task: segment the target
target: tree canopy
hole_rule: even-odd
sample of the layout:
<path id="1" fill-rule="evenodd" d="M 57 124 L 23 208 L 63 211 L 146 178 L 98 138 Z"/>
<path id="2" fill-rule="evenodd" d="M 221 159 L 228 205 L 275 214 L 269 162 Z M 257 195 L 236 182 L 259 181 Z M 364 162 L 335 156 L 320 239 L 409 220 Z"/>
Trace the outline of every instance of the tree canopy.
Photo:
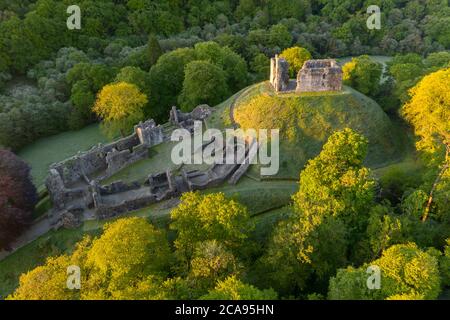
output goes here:
<path id="1" fill-rule="evenodd" d="M 114 136 L 120 133 L 124 136 L 132 130 L 133 126 L 143 119 L 144 115 L 144 106 L 147 104 L 148 100 L 146 95 L 140 92 L 137 86 L 124 82 L 118 82 L 118 83 L 106 85 L 98 94 L 93 110 L 102 120 L 102 126 L 105 132 L 110 136 Z"/>
<path id="2" fill-rule="evenodd" d="M 356 58 L 352 58 L 351 62 L 346 63 L 343 67 L 343 82 L 348 85 L 365 94 L 371 96 L 376 96 L 378 92 L 380 86 L 380 82 L 382 73 L 382 65 L 372 60 L 371 60 L 369 56 L 361 56 Z"/>
<path id="3" fill-rule="evenodd" d="M 38 199 L 36 189 L 33 184 L 31 178 L 29 165 L 14 154 L 8 150 L 0 149 L 0 249 L 8 249 L 11 242 L 17 238 L 25 230 L 32 219 L 32 212 Z"/>
<path id="4" fill-rule="evenodd" d="M 408 243 L 393 246 L 384 251 L 381 257 L 357 269 L 350 267 L 346 269 L 340 269 L 335 277 L 330 280 L 330 286 L 328 295 L 330 299 L 387 299 L 391 300 L 406 299 L 436 299 L 440 291 L 440 282 L 438 260 L 434 254 L 422 250 L 413 243 Z M 369 275 L 365 272 L 368 266 L 378 266 L 381 272 L 381 276 L 380 289 L 369 289 L 366 283 Z"/>
<path id="5" fill-rule="evenodd" d="M 289 64 L 289 69 L 290 77 L 292 78 L 296 78 L 299 71 L 303 66 L 304 62 L 311 59 L 312 57 L 310 53 L 307 49 L 299 47 L 290 47 L 292 48 L 285 49 L 280 55 L 280 57 L 285 58 Z"/>

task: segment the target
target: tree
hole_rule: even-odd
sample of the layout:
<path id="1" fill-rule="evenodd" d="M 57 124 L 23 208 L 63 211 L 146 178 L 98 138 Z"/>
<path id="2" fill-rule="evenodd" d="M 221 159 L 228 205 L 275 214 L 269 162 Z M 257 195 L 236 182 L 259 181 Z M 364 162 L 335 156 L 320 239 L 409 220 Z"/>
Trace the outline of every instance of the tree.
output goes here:
<path id="1" fill-rule="evenodd" d="M 373 191 L 374 183 L 370 176 L 369 170 L 362 165 L 367 152 L 368 144 L 366 138 L 349 129 L 345 129 L 331 135 L 318 156 L 310 161 L 300 175 L 300 189 L 293 197 L 293 213 L 291 217 L 277 226 L 270 241 L 268 251 L 263 260 L 263 265 L 267 264 L 271 286 L 277 289 L 280 294 L 295 294 L 299 290 L 305 289 L 308 279 L 326 281 L 337 269 L 346 263 L 348 254 L 347 250 L 352 247 L 362 239 L 366 229 L 367 213 L 373 202 Z"/>
<path id="2" fill-rule="evenodd" d="M 187 269 L 193 255 L 197 244 L 208 240 L 216 240 L 228 248 L 233 250 L 240 246 L 247 237 L 253 226 L 246 208 L 234 200 L 226 199 L 224 193 L 217 193 L 201 195 L 197 192 L 189 192 L 182 195 L 180 205 L 171 211 L 171 217 L 172 221 L 170 228 L 177 232 L 177 237 L 174 243 L 178 257 L 187 265 Z"/>
<path id="3" fill-rule="evenodd" d="M 157 229 L 142 218 L 133 217 L 120 219 L 104 226 L 103 234 L 95 239 L 87 236 L 76 245 L 74 251 L 70 254 L 48 258 L 45 264 L 36 268 L 21 276 L 19 286 L 8 299 L 60 299 L 64 300 L 73 299 L 166 299 L 172 297 L 177 293 L 185 298 L 186 285 L 179 279 L 165 279 L 168 274 L 171 258 L 171 254 L 165 233 Z M 67 285 L 68 276 L 67 271 L 69 266 L 78 266 L 80 270 L 80 278 L 81 290 L 68 290 Z"/>
<path id="4" fill-rule="evenodd" d="M 148 53 L 148 57 L 150 66 L 152 66 L 156 63 L 159 58 L 163 53 L 163 52 L 157 38 L 155 34 L 151 34 L 149 37 L 147 48 Z"/>
<path id="5" fill-rule="evenodd" d="M 27 273 L 20 275 L 19 286 L 15 291 L 8 299 L 13 300 L 72 300 L 79 299 L 79 290 L 69 290 L 66 285 L 67 279 L 67 270 L 68 266 L 72 265 L 68 256 L 61 256 L 54 258 L 48 258 L 45 265 L 37 267 Z"/>
<path id="6" fill-rule="evenodd" d="M 87 80 L 80 80 L 75 83 L 72 87 L 70 100 L 72 104 L 72 111 L 69 117 L 68 121 L 70 128 L 75 129 L 80 129 L 93 120 L 92 108 L 95 102 L 95 94 L 91 90 L 91 86 Z"/>
<path id="7" fill-rule="evenodd" d="M 444 254 L 441 259 L 440 263 L 440 267 L 443 286 L 447 286 L 447 288 L 450 284 L 450 238 L 446 238 L 446 244 L 444 248 Z"/>
<path id="8" fill-rule="evenodd" d="M 344 84 L 348 85 L 361 92 L 367 95 L 374 97 L 378 93 L 380 86 L 380 82 L 382 71 L 382 65 L 379 63 L 371 60 L 369 56 L 361 56 L 356 58 L 352 58 L 351 62 L 346 63 L 343 67 L 343 78 Z"/>
<path id="9" fill-rule="evenodd" d="M 378 205 L 370 209 L 367 231 L 369 250 L 366 251 L 371 251 L 371 259 L 378 257 L 384 250 L 394 244 L 400 243 L 405 240 L 402 233 L 403 230 L 401 221 L 392 214 L 391 208 L 382 205 Z"/>
<path id="10" fill-rule="evenodd" d="M 261 290 L 251 285 L 246 284 L 242 282 L 235 276 L 231 276 L 226 279 L 218 282 L 216 286 L 213 290 L 210 290 L 208 294 L 201 297 L 200 300 L 274 300 L 278 298 L 277 293 L 272 289 Z"/>
<path id="11" fill-rule="evenodd" d="M 189 223 L 187 217 L 180 217 L 174 213 L 177 230 L 179 235 L 175 245 L 178 250 L 182 239 L 189 239 L 193 241 L 183 245 L 192 247 L 192 258 L 188 262 L 190 268 L 172 266 L 172 256 L 165 232 L 157 229 L 142 218 L 124 218 L 105 225 L 101 236 L 93 240 L 89 236 L 79 243 L 72 254 L 48 259 L 46 263 L 24 276 L 19 287 L 11 297 L 15 299 L 166 299 L 196 299 L 214 287 L 217 281 L 240 272 L 241 265 L 231 252 L 246 239 L 247 233 L 251 228 L 250 218 L 244 207 L 231 200 L 226 200 L 222 194 L 202 196 L 195 194 L 190 194 L 199 200 L 197 212 L 193 212 L 190 218 L 195 220 L 197 230 L 193 230 L 192 225 L 180 227 L 182 223 Z M 80 266 L 82 290 L 77 293 L 66 289 L 67 269 L 71 265 Z M 181 270 L 182 278 L 178 276 L 167 279 L 171 266 L 174 271 Z M 185 193 L 183 204 L 174 211 L 186 210 L 186 198 L 190 195 Z M 188 238 L 186 232 L 194 235 L 195 231 L 200 233 Z M 42 290 L 30 291 L 41 286 Z"/>
<path id="12" fill-rule="evenodd" d="M 247 65 L 244 59 L 228 47 L 221 47 L 218 43 L 211 41 L 207 42 L 202 42 L 195 45 L 195 51 L 197 60 L 205 60 L 223 69 L 226 75 L 226 80 L 229 88 L 234 92 L 243 88 L 247 83 Z"/>
<path id="13" fill-rule="evenodd" d="M 123 294 L 128 294 L 128 290 L 136 285 L 144 276 L 166 276 L 170 260 L 170 252 L 168 242 L 165 233 L 157 229 L 140 217 L 121 219 L 113 223 L 105 225 L 102 236 L 94 240 L 87 254 L 86 266 L 90 271 L 90 276 L 85 285 L 87 289 L 82 298 L 88 299 L 92 298 L 121 299 Z"/>
<path id="14" fill-rule="evenodd" d="M 158 115 L 158 118 L 164 118 L 172 106 L 176 105 L 178 97 L 182 90 L 185 76 L 185 68 L 188 63 L 195 60 L 195 53 L 194 49 L 188 48 L 182 48 L 167 53 L 161 56 L 155 65 L 151 69 L 149 74 L 152 93 L 149 99 L 149 103 Z"/>
<path id="15" fill-rule="evenodd" d="M 183 88 L 179 100 L 182 110 L 186 111 L 190 111 L 198 105 L 201 104 L 208 104 L 213 106 L 223 101 L 227 96 L 229 91 L 226 81 L 226 75 L 222 69 L 206 61 L 193 61 L 186 66 L 185 77 L 183 84 Z"/>
<path id="16" fill-rule="evenodd" d="M 124 82 L 135 85 L 140 91 L 148 96 L 150 95 L 150 91 L 149 78 L 148 73 L 137 67 L 129 66 L 122 68 L 116 76 L 115 79 L 116 82 Z"/>
<path id="17" fill-rule="evenodd" d="M 401 244 L 394 245 L 384 251 L 381 257 L 357 269 L 350 267 L 346 269 L 340 269 L 337 273 L 335 277 L 331 278 L 328 295 L 329 299 L 436 299 L 440 292 L 440 280 L 438 262 L 437 257 L 432 253 L 423 251 L 414 243 Z M 381 272 L 381 278 L 380 289 L 376 290 L 369 290 L 366 285 L 369 274 L 366 273 L 366 269 L 370 266 L 378 266 Z"/>
<path id="18" fill-rule="evenodd" d="M 209 240 L 207 241 L 197 243 L 191 263 L 191 267 L 187 279 L 188 282 L 193 284 L 195 295 L 199 296 L 206 293 L 209 289 L 213 288 L 218 281 L 223 280 L 230 275 L 239 273 L 241 267 L 232 253 L 224 247 L 221 243 L 216 240 Z"/>
<path id="19" fill-rule="evenodd" d="M 440 17 L 438 16 L 430 16 L 424 28 L 427 35 L 434 39 L 439 43 L 445 48 L 448 49 L 450 46 L 450 37 L 449 20 L 448 15 Z M 448 10 L 448 6 L 444 9 Z"/>
<path id="20" fill-rule="evenodd" d="M 124 136 L 133 128 L 133 126 L 143 119 L 144 115 L 143 110 L 148 101 L 146 95 L 141 93 L 136 86 L 125 82 L 121 82 L 117 83 L 105 85 L 98 95 L 93 110 L 103 121 L 102 124 L 104 131 L 111 137 L 115 135 L 119 132 Z"/>
<path id="21" fill-rule="evenodd" d="M 273 25 L 270 29 L 270 45 L 273 47 L 278 47 L 282 49 L 284 49 L 288 47 L 292 44 L 292 36 L 286 26 L 282 24 L 276 24 L 278 25 Z"/>
<path id="22" fill-rule="evenodd" d="M 9 245 L 23 232 L 31 221 L 32 217 L 32 212 L 38 199 L 36 190 L 32 182 L 30 175 L 30 167 L 25 162 L 8 150 L 0 149 L 0 250 L 4 249 L 8 249 Z"/>
<path id="23" fill-rule="evenodd" d="M 265 80 L 269 79 L 270 71 L 270 60 L 262 53 L 258 53 L 253 59 L 251 63 L 251 69 L 255 74 L 256 72 L 256 80 L 262 81 Z"/>
<path id="24" fill-rule="evenodd" d="M 67 72 L 65 77 L 67 82 L 71 87 L 71 94 L 70 99 L 72 103 L 72 110 L 71 110 L 68 122 L 71 129 L 79 129 L 95 120 L 95 116 L 92 111 L 95 101 L 95 96 L 102 87 L 113 80 L 114 70 L 112 70 L 105 65 L 99 64 L 94 64 L 86 62 L 81 62 L 76 64 Z M 74 54 L 78 54 L 76 51 Z"/>
<path id="25" fill-rule="evenodd" d="M 299 71 L 303 66 L 304 62 L 311 59 L 312 57 L 309 51 L 303 48 L 299 47 L 290 47 L 292 48 L 285 49 L 280 55 L 281 57 L 286 59 L 289 64 L 289 70 L 291 79 L 292 78 L 296 78 L 297 75 Z"/>
<path id="26" fill-rule="evenodd" d="M 284 18 L 294 18 L 298 19 L 305 18 L 306 14 L 310 12 L 310 1 L 296 0 L 270 0 L 266 1 L 268 9 L 272 22 L 277 22 Z"/>
<path id="27" fill-rule="evenodd" d="M 87 236 L 77 243 L 71 255 L 63 255 L 56 257 L 51 257 L 47 258 L 44 264 L 35 268 L 28 272 L 21 275 L 19 281 L 19 285 L 16 289 L 7 299 L 12 300 L 76 300 L 81 299 L 80 290 L 71 290 L 67 287 L 68 277 L 68 266 L 79 266 L 81 273 L 80 284 L 85 284 L 86 276 L 88 274 L 84 268 L 84 264 L 92 239 Z"/>
<path id="28" fill-rule="evenodd" d="M 425 153 L 431 161 L 440 165 L 440 170 L 431 188 L 429 195 L 428 202 L 422 217 L 422 221 L 426 221 L 433 201 L 434 194 L 446 172 L 450 166 L 450 115 L 448 111 L 450 99 L 450 67 L 442 70 L 435 72 L 423 78 L 415 87 L 410 90 L 411 100 L 404 105 L 401 111 L 406 120 L 413 125 L 415 133 L 419 138 L 417 144 L 417 148 Z"/>

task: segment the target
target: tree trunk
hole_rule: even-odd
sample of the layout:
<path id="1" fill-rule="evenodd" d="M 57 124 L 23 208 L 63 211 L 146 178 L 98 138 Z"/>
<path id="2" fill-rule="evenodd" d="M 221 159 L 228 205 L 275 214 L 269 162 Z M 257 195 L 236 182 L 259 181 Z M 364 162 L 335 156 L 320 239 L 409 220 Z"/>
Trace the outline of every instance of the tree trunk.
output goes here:
<path id="1" fill-rule="evenodd" d="M 448 144 L 446 147 L 446 153 L 444 163 L 445 163 L 441 169 L 436 179 L 433 184 L 432 188 L 429 195 L 428 202 L 422 217 L 422 222 L 425 222 L 428 217 L 432 202 L 433 202 L 433 198 L 434 192 L 436 189 L 446 170 L 450 167 L 449 160 L 449 155 L 450 147 Z"/>

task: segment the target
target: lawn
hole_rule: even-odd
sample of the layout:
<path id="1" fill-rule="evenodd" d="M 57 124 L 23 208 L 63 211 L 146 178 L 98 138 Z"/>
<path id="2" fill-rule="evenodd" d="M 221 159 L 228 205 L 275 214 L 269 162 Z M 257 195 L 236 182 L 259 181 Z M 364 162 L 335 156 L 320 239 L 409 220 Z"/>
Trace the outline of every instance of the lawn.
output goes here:
<path id="1" fill-rule="evenodd" d="M 383 65 L 386 65 L 386 63 L 392 60 L 392 57 L 388 56 L 368 56 L 374 61 L 380 63 Z M 350 61 L 354 57 L 341 57 L 343 58 L 338 58 L 337 61 L 342 65 Z"/>
<path id="2" fill-rule="evenodd" d="M 31 173 L 35 184 L 40 191 L 42 189 L 47 175 L 49 166 L 54 163 L 59 162 L 73 156 L 79 152 L 88 150 L 99 143 L 106 143 L 111 141 L 100 132 L 99 125 L 95 124 L 76 131 L 70 131 L 41 139 L 23 148 L 18 154 L 19 156 L 30 164 L 32 169 Z"/>

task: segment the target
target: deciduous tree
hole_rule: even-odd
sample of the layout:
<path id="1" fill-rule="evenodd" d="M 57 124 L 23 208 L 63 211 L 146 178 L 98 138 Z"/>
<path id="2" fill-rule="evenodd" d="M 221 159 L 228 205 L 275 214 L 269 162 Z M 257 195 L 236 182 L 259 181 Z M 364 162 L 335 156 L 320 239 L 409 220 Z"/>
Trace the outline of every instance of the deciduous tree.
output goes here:
<path id="1" fill-rule="evenodd" d="M 427 154 L 429 160 L 439 165 L 440 170 L 434 182 L 429 194 L 428 203 L 422 217 L 423 222 L 427 219 L 433 200 L 434 193 L 438 187 L 441 181 L 446 175 L 450 166 L 450 115 L 449 111 L 450 105 L 450 68 L 446 68 L 424 77 L 410 92 L 411 100 L 404 105 L 402 109 L 402 113 L 406 120 L 413 125 L 415 133 L 419 138 L 417 144 L 417 148 Z"/>
<path id="2" fill-rule="evenodd" d="M 31 221 L 32 211 L 38 199 L 36 190 L 32 182 L 30 174 L 30 167 L 25 162 L 8 150 L 0 149 L 0 249 L 7 249 L 10 243 L 18 237 L 26 228 Z"/>
<path id="3" fill-rule="evenodd" d="M 229 92 L 226 80 L 225 72 L 220 68 L 206 61 L 193 61 L 186 66 L 185 77 L 183 84 L 183 89 L 179 98 L 179 102 L 183 111 L 190 111 L 198 105 L 201 104 L 206 104 L 214 106 L 225 100 Z"/>
<path id="4" fill-rule="evenodd" d="M 102 126 L 104 130 L 109 136 L 113 136 L 120 132 L 124 137 L 144 116 L 144 107 L 148 101 L 146 95 L 140 92 L 137 86 L 124 82 L 117 83 L 106 85 L 98 94 L 93 110 L 102 120 Z"/>
<path id="5" fill-rule="evenodd" d="M 292 78 L 296 78 L 297 74 L 302 67 L 305 61 L 309 60 L 312 57 L 309 51 L 303 48 L 299 47 L 293 47 L 286 49 L 279 55 L 282 57 L 286 59 L 289 64 L 289 69 L 290 77 Z"/>

